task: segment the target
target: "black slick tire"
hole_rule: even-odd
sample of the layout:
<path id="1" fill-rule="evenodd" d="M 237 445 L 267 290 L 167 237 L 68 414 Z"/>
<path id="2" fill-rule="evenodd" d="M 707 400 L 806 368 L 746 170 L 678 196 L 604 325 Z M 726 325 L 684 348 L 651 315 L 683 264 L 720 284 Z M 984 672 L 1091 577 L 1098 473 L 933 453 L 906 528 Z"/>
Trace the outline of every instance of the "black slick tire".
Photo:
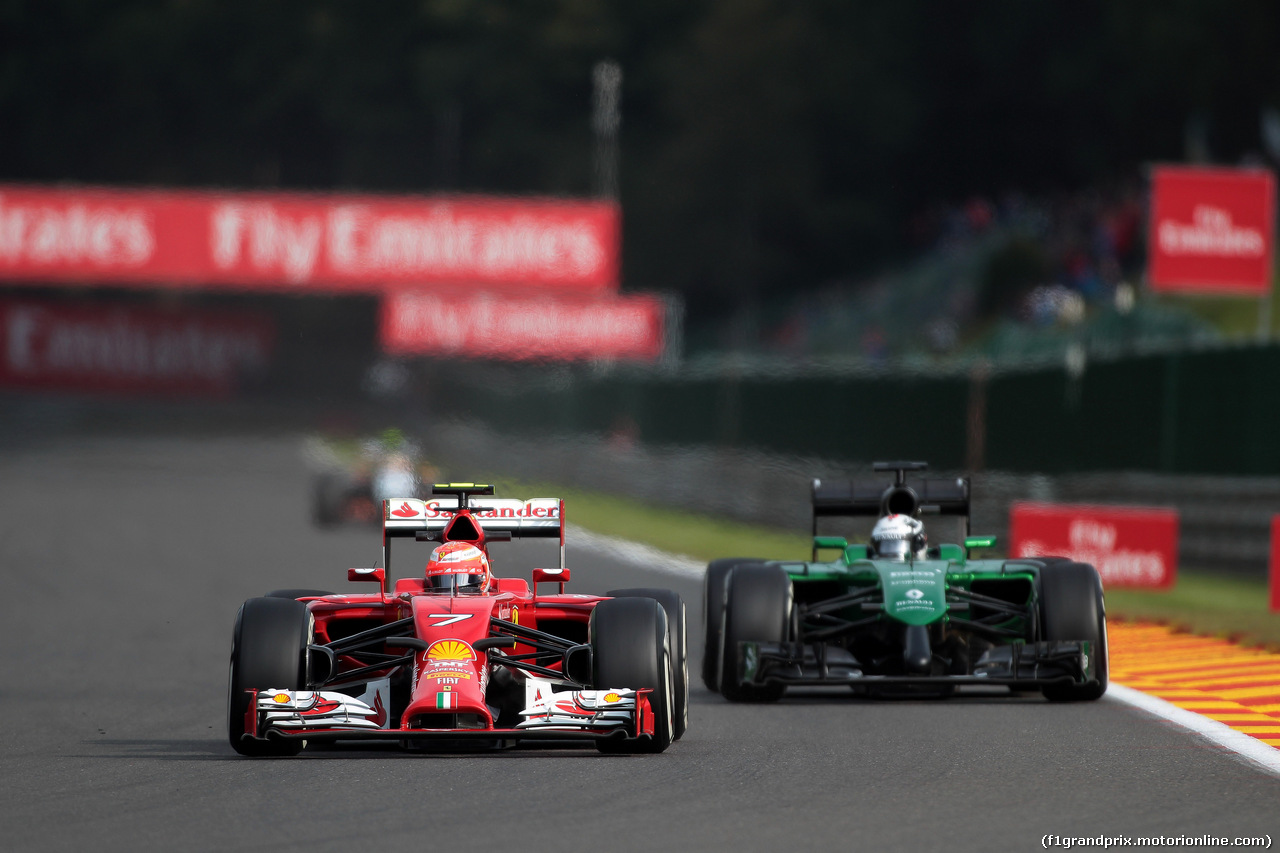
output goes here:
<path id="1" fill-rule="evenodd" d="M 657 601 L 662 607 L 667 618 L 668 644 L 672 655 L 671 664 L 673 680 L 673 740 L 679 740 L 688 728 L 688 697 L 689 679 L 687 654 L 686 609 L 683 601 L 679 594 L 671 590 L 658 588 L 627 588 L 607 592 L 606 595 L 616 598 L 648 598 Z"/>
<path id="2" fill-rule="evenodd" d="M 662 753 L 673 741 L 674 719 L 672 663 L 665 612 L 658 602 L 649 598 L 614 598 L 599 603 L 592 611 L 588 631 L 593 660 L 593 684 L 598 688 L 650 689 L 649 698 L 654 717 L 654 735 L 649 739 L 604 738 L 597 741 L 598 750 L 607 753 Z"/>
<path id="3" fill-rule="evenodd" d="M 1039 575 L 1041 629 L 1043 639 L 1050 641 L 1086 640 L 1090 642 L 1098 677 L 1098 681 L 1086 684 L 1050 685 L 1041 690 L 1049 701 L 1089 701 L 1098 699 L 1105 693 L 1108 683 L 1108 652 L 1104 596 L 1099 574 L 1092 565 L 1067 561 L 1055 562 L 1044 565 Z"/>
<path id="4" fill-rule="evenodd" d="M 740 565 L 729 572 L 725 590 L 725 604 L 723 616 L 723 649 L 719 679 L 720 692 L 726 699 L 736 702 L 774 702 L 784 694 L 785 687 L 781 685 L 742 685 L 739 679 L 741 665 L 739 644 L 743 642 L 780 643 L 789 639 L 793 594 L 790 578 L 778 565 Z"/>
<path id="5" fill-rule="evenodd" d="M 237 753 L 248 756 L 285 756 L 298 754 L 304 748 L 301 740 L 245 740 L 245 715 L 248 708 L 247 689 L 304 689 L 306 685 L 306 660 L 311 618 L 304 604 L 287 598 L 261 597 L 247 600 L 241 607 L 236 620 L 229 668 L 228 707 L 228 733 L 230 744 Z"/>
<path id="6" fill-rule="evenodd" d="M 720 686 L 719 677 L 722 653 L 722 638 L 725 582 L 730 571 L 738 565 L 761 562 L 753 558 L 732 557 L 714 560 L 709 563 L 704 576 L 703 593 L 703 614 L 704 641 L 702 663 L 702 681 L 709 691 L 719 692 Z"/>

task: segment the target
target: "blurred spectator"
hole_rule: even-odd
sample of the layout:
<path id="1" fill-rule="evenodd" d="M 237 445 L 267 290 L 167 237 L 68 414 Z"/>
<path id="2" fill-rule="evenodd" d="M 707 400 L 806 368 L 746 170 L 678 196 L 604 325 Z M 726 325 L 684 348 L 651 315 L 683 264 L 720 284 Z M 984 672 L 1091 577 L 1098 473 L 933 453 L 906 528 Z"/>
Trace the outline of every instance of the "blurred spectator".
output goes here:
<path id="1" fill-rule="evenodd" d="M 922 254 L 900 270 L 868 279 L 846 279 L 796 299 L 788 310 L 780 312 L 768 340 L 772 351 L 794 357 L 848 353 L 875 361 L 919 351 L 940 357 L 959 352 L 994 321 L 1017 321 L 1038 329 L 1050 325 L 1074 325 L 1084 320 L 1091 307 L 1114 306 L 1119 284 L 1140 278 L 1144 262 L 1145 191 L 1140 181 L 1132 181 L 1040 198 L 1013 190 L 1000 196 L 998 203 L 977 195 L 955 205 L 935 201 L 921 208 L 909 223 L 910 235 Z"/>

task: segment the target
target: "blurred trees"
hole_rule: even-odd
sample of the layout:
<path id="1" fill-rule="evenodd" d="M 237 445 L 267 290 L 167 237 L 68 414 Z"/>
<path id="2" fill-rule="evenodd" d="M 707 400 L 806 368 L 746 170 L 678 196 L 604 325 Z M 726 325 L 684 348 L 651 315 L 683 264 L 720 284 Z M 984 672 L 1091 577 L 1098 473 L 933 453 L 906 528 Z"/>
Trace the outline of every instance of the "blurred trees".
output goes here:
<path id="1" fill-rule="evenodd" d="M 1230 163 L 1259 150 L 1259 110 L 1280 105 L 1280 6 L 1268 0 L 1168 0 L 948 3 L 919 0 L 653 0 L 620 4 L 594 0 L 275 0 L 0 0 L 0 180 L 393 191 L 587 194 L 591 185 L 590 88 L 593 63 L 611 57 L 623 67 L 622 182 L 627 286 L 681 290 L 696 311 L 713 312 L 865 268 L 910 246 L 910 218 L 933 202 L 1013 190 L 1037 192 L 1133 177 L 1150 160 L 1179 160 L 1188 152 Z"/>

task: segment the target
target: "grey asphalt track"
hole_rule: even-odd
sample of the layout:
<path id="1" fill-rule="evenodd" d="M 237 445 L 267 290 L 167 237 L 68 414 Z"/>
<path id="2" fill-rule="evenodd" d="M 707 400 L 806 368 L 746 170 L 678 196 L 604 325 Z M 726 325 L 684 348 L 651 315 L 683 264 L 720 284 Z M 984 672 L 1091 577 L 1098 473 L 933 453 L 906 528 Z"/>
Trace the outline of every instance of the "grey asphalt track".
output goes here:
<path id="1" fill-rule="evenodd" d="M 860 701 L 839 693 L 807 693 L 771 706 L 731 706 L 698 684 L 700 586 L 696 580 L 654 573 L 581 549 L 568 551 L 577 591 L 598 592 L 623 584 L 676 587 L 688 604 L 693 678 L 689 733 L 662 756 L 615 757 L 582 751 L 521 750 L 468 756 L 408 755 L 389 748 L 308 751 L 295 760 L 247 760 L 234 755 L 225 739 L 226 663 L 235 608 L 246 598 L 279 587 L 346 588 L 345 568 L 370 563 L 379 549 L 376 530 L 315 531 L 308 522 L 309 483 L 296 436 L 194 438 L 65 438 L 0 452 L 0 553 L 5 593 L 0 602 L 0 660 L 7 676 L 0 685 L 0 850 L 401 850 L 588 849 L 605 851 L 842 849 L 895 850 L 1038 849 L 1043 835 L 1253 835 L 1280 832 L 1280 781 L 1183 732 L 1114 702 L 1054 706 L 1032 697 L 969 694 L 950 701 Z M 500 573 L 525 575 L 534 560 L 554 561 L 554 549 L 538 542 L 494 554 Z"/>

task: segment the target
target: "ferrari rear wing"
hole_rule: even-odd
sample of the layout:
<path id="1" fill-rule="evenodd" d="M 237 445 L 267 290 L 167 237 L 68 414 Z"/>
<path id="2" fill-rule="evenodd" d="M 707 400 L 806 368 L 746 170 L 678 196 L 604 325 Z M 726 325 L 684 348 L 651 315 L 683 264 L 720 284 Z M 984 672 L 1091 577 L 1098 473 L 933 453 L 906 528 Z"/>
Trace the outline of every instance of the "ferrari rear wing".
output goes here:
<path id="1" fill-rule="evenodd" d="M 391 539 L 412 537 L 419 541 L 502 541 L 512 538 L 559 538 L 561 570 L 565 567 L 564 501 L 558 498 L 502 499 L 494 497 L 494 486 L 468 483 L 452 483 L 432 485 L 433 498 L 425 500 L 414 498 L 394 498 L 383 501 L 383 592 L 391 589 Z M 467 513 L 458 518 L 464 507 Z"/>
<path id="2" fill-rule="evenodd" d="M 516 538 L 533 537 L 560 537 L 562 524 L 561 500 L 557 498 L 534 498 L 527 500 L 491 498 L 469 498 L 466 505 L 486 534 L 505 532 Z M 388 536 L 399 537 L 415 536 L 420 531 L 442 531 L 458 512 L 460 505 L 457 497 L 444 497 L 425 500 L 410 498 L 384 500 L 383 510 L 384 526 Z"/>

